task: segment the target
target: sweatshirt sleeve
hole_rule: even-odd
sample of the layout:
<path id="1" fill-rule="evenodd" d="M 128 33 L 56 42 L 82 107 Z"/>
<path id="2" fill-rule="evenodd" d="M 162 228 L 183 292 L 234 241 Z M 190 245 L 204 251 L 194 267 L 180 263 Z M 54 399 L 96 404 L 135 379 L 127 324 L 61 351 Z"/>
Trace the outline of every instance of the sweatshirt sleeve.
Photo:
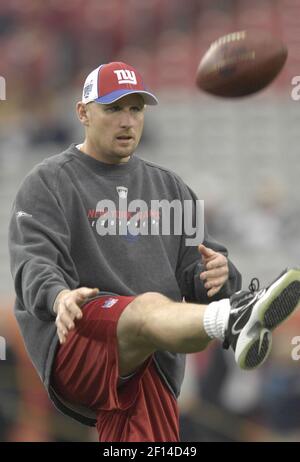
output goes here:
<path id="1" fill-rule="evenodd" d="M 196 246 L 186 246 L 186 239 L 191 237 L 183 233 L 181 240 L 181 244 L 179 254 L 176 273 L 177 280 L 183 297 L 188 301 L 193 302 L 198 302 L 206 304 L 223 298 L 227 298 L 240 289 L 242 280 L 239 272 L 232 262 L 228 259 L 229 274 L 228 279 L 219 292 L 212 297 L 207 297 L 207 290 L 204 286 L 204 282 L 199 277 L 204 268 L 201 261 L 201 256 L 198 250 L 197 246 L 201 243 L 215 251 L 221 253 L 228 258 L 228 252 L 225 246 L 216 241 L 209 236 L 205 223 L 203 223 L 204 229 L 204 237 L 202 242 L 198 242 Z M 195 226 L 196 203 L 197 197 L 193 191 L 185 185 L 182 186 L 182 195 L 184 200 L 189 200 L 193 202 L 192 213 L 192 221 Z"/>
<path id="2" fill-rule="evenodd" d="M 67 288 L 74 289 L 78 284 L 78 276 L 70 254 L 71 240 L 69 227 L 62 207 L 59 200 L 56 196 L 57 192 L 57 175 L 48 168 L 40 166 L 27 176 L 17 194 L 13 205 L 9 229 L 9 248 L 12 274 L 17 297 L 25 309 L 33 315 L 43 321 L 53 320 L 55 316 L 53 305 L 57 294 L 62 290 Z"/>

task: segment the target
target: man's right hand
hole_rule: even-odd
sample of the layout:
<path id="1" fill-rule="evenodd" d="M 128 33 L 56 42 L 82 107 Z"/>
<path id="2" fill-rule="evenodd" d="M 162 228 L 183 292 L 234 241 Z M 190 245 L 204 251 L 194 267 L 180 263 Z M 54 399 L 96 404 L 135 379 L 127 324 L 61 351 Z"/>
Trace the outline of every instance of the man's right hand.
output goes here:
<path id="1" fill-rule="evenodd" d="M 57 331 L 60 343 L 62 344 L 65 343 L 68 334 L 70 330 L 74 329 L 75 325 L 75 319 L 82 319 L 82 312 L 81 307 L 88 299 L 98 295 L 99 289 L 97 288 L 92 289 L 86 287 L 82 287 L 74 290 L 69 290 L 67 289 L 60 292 L 59 293 L 56 298 L 53 307 L 54 312 L 57 314 L 56 321 Z"/>

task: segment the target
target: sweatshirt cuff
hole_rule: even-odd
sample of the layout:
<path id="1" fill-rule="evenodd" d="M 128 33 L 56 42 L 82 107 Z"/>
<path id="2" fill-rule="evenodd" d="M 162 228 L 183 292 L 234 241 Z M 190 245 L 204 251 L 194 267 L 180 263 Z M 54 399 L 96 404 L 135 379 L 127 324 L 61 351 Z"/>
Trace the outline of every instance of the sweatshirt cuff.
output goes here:
<path id="1" fill-rule="evenodd" d="M 59 285 L 61 286 L 55 286 L 51 288 L 48 292 L 47 301 L 47 305 L 49 308 L 52 315 L 56 317 L 56 314 L 53 309 L 54 303 L 57 296 L 62 290 L 69 290 L 69 288 L 65 286 Z"/>

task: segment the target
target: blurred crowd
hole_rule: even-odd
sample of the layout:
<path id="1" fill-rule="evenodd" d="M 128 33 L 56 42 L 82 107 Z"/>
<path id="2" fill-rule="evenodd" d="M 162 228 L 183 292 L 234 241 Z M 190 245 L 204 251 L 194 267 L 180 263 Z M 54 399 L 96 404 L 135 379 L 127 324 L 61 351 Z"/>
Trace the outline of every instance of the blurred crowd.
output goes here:
<path id="1" fill-rule="evenodd" d="M 147 81 L 158 88 L 166 84 L 194 85 L 194 70 L 202 53 L 211 42 L 222 35 L 241 28 L 250 28 L 258 32 L 268 28 L 269 32 L 294 43 L 299 36 L 292 26 L 297 24 L 295 18 L 299 12 L 299 6 L 295 0 L 284 0 L 277 2 L 270 0 L 254 0 L 250 2 L 243 0 L 189 0 L 185 2 L 178 0 L 109 0 L 66 0 L 62 3 L 58 0 L 12 0 L 0 3 L 0 29 L 1 71 L 10 83 L 10 88 L 18 89 L 24 99 L 31 101 L 40 96 L 63 89 L 67 85 L 76 85 L 87 72 L 98 64 L 116 59 L 127 60 L 142 69 Z M 10 94 L 11 98 L 15 97 L 20 103 L 20 95 Z M 292 54 L 291 61 L 295 59 Z"/>
<path id="2" fill-rule="evenodd" d="M 0 106 L 0 121 L 5 120 L 8 125 L 22 131 L 29 144 L 40 144 L 51 138 L 55 141 L 63 143 L 70 138 L 70 126 L 62 115 L 63 105 L 61 100 L 65 101 L 72 92 L 80 94 L 80 89 L 86 75 L 99 64 L 113 60 L 125 60 L 143 71 L 144 77 L 150 88 L 176 90 L 184 88 L 195 89 L 195 72 L 200 58 L 211 42 L 222 35 L 243 28 L 250 28 L 258 33 L 267 29 L 273 34 L 291 41 L 289 67 L 276 83 L 278 87 L 289 80 L 297 59 L 293 54 L 293 49 L 299 42 L 298 28 L 294 18 L 300 15 L 295 1 L 290 0 L 275 1 L 269 0 L 248 2 L 244 0 L 172 0 L 70 0 L 12 0 L 8 2 L 0 1 L 0 75 L 6 79 L 9 104 Z"/>

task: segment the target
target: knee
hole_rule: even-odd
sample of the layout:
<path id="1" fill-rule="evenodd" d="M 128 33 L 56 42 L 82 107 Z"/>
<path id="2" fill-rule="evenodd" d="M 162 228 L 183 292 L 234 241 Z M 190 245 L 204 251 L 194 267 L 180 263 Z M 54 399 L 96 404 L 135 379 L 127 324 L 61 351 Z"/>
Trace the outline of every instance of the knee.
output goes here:
<path id="1" fill-rule="evenodd" d="M 161 306 L 171 301 L 167 297 L 157 292 L 146 292 L 136 297 L 131 304 L 132 309 L 136 314 L 142 318 L 144 318 L 150 310 L 158 306 Z"/>
<path id="2" fill-rule="evenodd" d="M 132 339 L 132 336 L 138 336 L 142 333 L 143 329 L 147 323 L 149 318 L 149 314 L 154 311 L 155 307 L 162 306 L 170 301 L 168 298 L 161 294 L 156 292 L 146 292 L 136 297 L 126 308 L 121 317 L 119 321 L 118 329 L 118 333 L 122 334 L 126 336 L 127 333 Z"/>
<path id="3" fill-rule="evenodd" d="M 150 305 L 158 303 L 162 303 L 170 301 L 167 297 L 160 293 L 156 292 L 146 292 L 140 295 L 139 295 L 134 299 L 133 303 L 136 303 L 136 305 L 148 306 L 150 303 Z"/>

